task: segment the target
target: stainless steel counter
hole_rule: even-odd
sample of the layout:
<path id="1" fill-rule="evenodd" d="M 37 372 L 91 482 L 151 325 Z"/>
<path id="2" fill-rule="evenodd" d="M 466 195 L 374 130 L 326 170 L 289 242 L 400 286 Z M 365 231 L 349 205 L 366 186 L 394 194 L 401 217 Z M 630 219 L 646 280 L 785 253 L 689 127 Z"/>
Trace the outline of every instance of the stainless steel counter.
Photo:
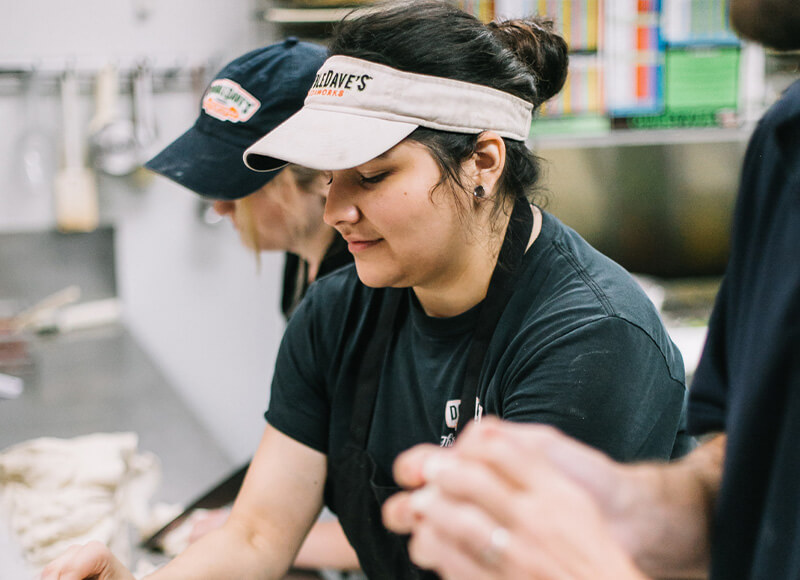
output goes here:
<path id="1" fill-rule="evenodd" d="M 77 331 L 64 335 L 34 337 L 28 346 L 35 364 L 26 376 L 23 394 L 18 399 L 0 400 L 0 449 L 33 438 L 47 436 L 68 438 L 95 432 L 133 431 L 139 435 L 139 450 L 154 452 L 162 462 L 162 484 L 154 500 L 186 504 L 234 467 L 127 330 L 121 324 L 90 330 Z"/>
<path id="2" fill-rule="evenodd" d="M 7 364 L 9 352 L 0 357 L 0 372 L 22 373 L 25 380 L 25 389 L 18 399 L 0 399 L 0 449 L 41 436 L 69 438 L 92 433 L 132 431 L 139 435 L 139 450 L 153 452 L 161 460 L 162 482 L 152 501 L 187 505 L 237 467 L 227 457 L 134 338 L 121 324 L 57 335 L 32 337 L 27 349 L 33 360 L 32 369 Z M 77 284 L 82 288 L 82 300 L 100 300 L 116 296 L 113 228 L 102 228 L 89 234 L 64 235 L 54 232 L 0 233 L 0 307 L 8 299 L 12 310 L 0 312 L 0 316 L 7 316 L 66 286 Z M 291 571 L 286 580 L 300 580 L 342 578 L 335 573 Z M 0 535 L 0 580 L 20 580 L 18 575 L 7 576 L 8 564 L 2 555 L 3 539 Z M 134 558 L 145 555 L 149 561 L 159 564 L 167 558 L 137 550 Z"/>
<path id="3" fill-rule="evenodd" d="M 127 330 L 119 324 L 89 331 L 77 331 L 66 335 L 34 338 L 29 345 L 35 364 L 25 378 L 25 388 L 20 398 L 8 400 L 0 399 L 0 449 L 34 438 L 47 436 L 68 438 L 96 432 L 134 431 L 139 435 L 139 450 L 154 452 L 162 462 L 162 485 L 153 500 L 187 504 L 222 478 L 235 466 L 222 452 Z M 346 577 L 335 573 L 292 570 L 285 580 L 308 580 Z M 166 558 L 137 551 L 137 557 L 144 555 L 154 563 L 162 563 Z"/>

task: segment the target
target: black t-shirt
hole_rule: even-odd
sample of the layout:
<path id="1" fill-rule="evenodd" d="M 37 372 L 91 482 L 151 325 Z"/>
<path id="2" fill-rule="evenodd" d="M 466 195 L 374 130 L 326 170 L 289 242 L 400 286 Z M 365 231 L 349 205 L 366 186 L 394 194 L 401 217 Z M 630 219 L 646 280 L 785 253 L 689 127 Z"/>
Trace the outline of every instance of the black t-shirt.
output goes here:
<path id="1" fill-rule="evenodd" d="M 630 275 L 549 214 L 544 214 L 542 232 L 522 261 L 518 284 L 499 322 L 484 361 L 480 382 L 480 410 L 512 421 L 549 423 L 620 460 L 671 457 L 679 427 L 685 392 L 682 357 L 669 338 L 653 305 Z M 267 420 L 278 430 L 336 460 L 348 434 L 356 374 L 369 335 L 364 331 L 366 305 L 384 291 L 360 284 L 354 267 L 347 267 L 315 283 L 289 323 L 277 359 Z M 411 290 L 407 290 L 408 307 L 382 366 L 380 387 L 367 448 L 388 484 L 393 461 L 400 452 L 421 442 L 452 444 L 469 343 L 476 320 L 477 307 L 453 318 L 435 319 L 424 314 Z M 685 452 L 685 439 L 678 445 Z"/>
<path id="2" fill-rule="evenodd" d="M 690 428 L 697 433 L 726 431 L 728 439 L 725 466 L 712 537 L 712 578 L 728 580 L 741 578 L 773 580 L 800 578 L 800 82 L 794 84 L 761 120 L 751 140 L 745 160 L 735 216 L 730 261 L 710 322 L 708 339 L 690 393 Z"/>
<path id="3" fill-rule="evenodd" d="M 288 320 L 291 316 L 308 290 L 308 263 L 298 255 L 287 252 L 285 256 L 281 305 L 283 315 Z M 335 233 L 334 238 L 326 251 L 317 273 L 317 279 L 341 267 L 353 262 L 352 254 L 347 250 L 347 244 L 339 234 Z"/>

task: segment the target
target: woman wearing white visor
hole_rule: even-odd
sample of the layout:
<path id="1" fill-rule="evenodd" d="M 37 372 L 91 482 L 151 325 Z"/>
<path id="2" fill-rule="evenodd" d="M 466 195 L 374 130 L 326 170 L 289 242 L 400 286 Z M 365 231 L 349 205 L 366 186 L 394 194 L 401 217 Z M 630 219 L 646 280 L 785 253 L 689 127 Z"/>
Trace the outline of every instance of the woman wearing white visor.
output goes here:
<path id="1" fill-rule="evenodd" d="M 529 203 L 538 181 L 538 164 L 525 145 L 534 109 L 564 85 L 568 52 L 564 41 L 538 20 L 486 25 L 445 3 L 423 1 L 388 8 L 341 23 L 331 43 L 331 56 L 319 71 L 302 110 L 250 148 L 245 157 L 251 167 L 268 171 L 288 162 L 331 172 L 325 218 L 347 241 L 356 263 L 315 283 L 289 323 L 276 364 L 265 433 L 226 526 L 201 539 L 151 578 L 281 578 L 324 502 L 337 514 L 369 579 L 433 577 L 409 563 L 405 538 L 387 532 L 381 521 L 381 503 L 396 490 L 391 476 L 394 457 L 419 442 L 450 445 L 467 424 L 489 414 L 513 421 L 549 423 L 620 460 L 668 458 L 688 445 L 680 429 L 685 388 L 682 361 L 651 303 L 630 276 L 553 217 Z M 45 578 L 130 578 L 117 562 L 100 546 L 79 547 L 46 570 Z"/>

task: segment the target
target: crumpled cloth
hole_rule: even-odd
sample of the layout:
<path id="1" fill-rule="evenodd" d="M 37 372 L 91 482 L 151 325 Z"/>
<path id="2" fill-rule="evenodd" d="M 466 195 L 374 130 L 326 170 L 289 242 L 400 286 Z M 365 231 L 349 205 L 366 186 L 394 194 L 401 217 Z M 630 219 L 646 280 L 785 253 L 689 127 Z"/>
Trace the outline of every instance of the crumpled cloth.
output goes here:
<path id="1" fill-rule="evenodd" d="M 125 565 L 130 565 L 132 556 L 131 527 L 135 528 L 142 534 L 157 528 L 161 522 L 154 522 L 150 501 L 160 482 L 161 474 L 160 464 L 155 454 L 137 451 L 139 437 L 134 433 L 98 433 L 70 439 L 39 438 L 10 447 L 0 453 L 0 512 L 5 515 L 10 530 L 24 557 L 34 570 L 38 570 L 63 553 L 69 546 L 95 540 L 103 541 Z"/>

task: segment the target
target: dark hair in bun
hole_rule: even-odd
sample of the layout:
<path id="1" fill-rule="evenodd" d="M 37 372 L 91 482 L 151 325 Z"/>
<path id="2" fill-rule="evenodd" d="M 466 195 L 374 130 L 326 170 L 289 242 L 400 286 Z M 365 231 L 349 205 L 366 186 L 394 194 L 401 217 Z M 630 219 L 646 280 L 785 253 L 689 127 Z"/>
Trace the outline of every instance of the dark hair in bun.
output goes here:
<path id="1" fill-rule="evenodd" d="M 567 74 L 568 52 L 565 40 L 553 31 L 552 22 L 538 19 L 514 20 L 486 24 L 443 0 L 416 0 L 408 2 L 385 3 L 381 9 L 346 18 L 336 26 L 330 48 L 331 54 L 364 59 L 405 71 L 448 78 L 487 86 L 515 95 L 538 107 L 562 88 Z M 460 163 L 474 152 L 477 136 L 445 132 L 420 127 L 408 137 L 427 146 L 440 166 L 443 181 L 447 180 L 467 190 L 460 177 Z M 523 196 L 531 198 L 539 178 L 538 160 L 522 142 L 506 139 L 506 165 L 501 179 L 499 196 Z M 502 198 L 496 207 L 502 207 Z"/>
<path id="2" fill-rule="evenodd" d="M 568 60 L 568 47 L 566 41 L 554 31 L 552 21 L 538 18 L 532 18 L 525 20 L 516 20 L 496 21 L 488 24 L 488 28 L 493 31 L 496 37 L 511 50 L 519 61 L 526 66 L 534 79 L 536 94 L 531 102 L 537 106 L 554 96 L 562 89 L 567 78 Z"/>

